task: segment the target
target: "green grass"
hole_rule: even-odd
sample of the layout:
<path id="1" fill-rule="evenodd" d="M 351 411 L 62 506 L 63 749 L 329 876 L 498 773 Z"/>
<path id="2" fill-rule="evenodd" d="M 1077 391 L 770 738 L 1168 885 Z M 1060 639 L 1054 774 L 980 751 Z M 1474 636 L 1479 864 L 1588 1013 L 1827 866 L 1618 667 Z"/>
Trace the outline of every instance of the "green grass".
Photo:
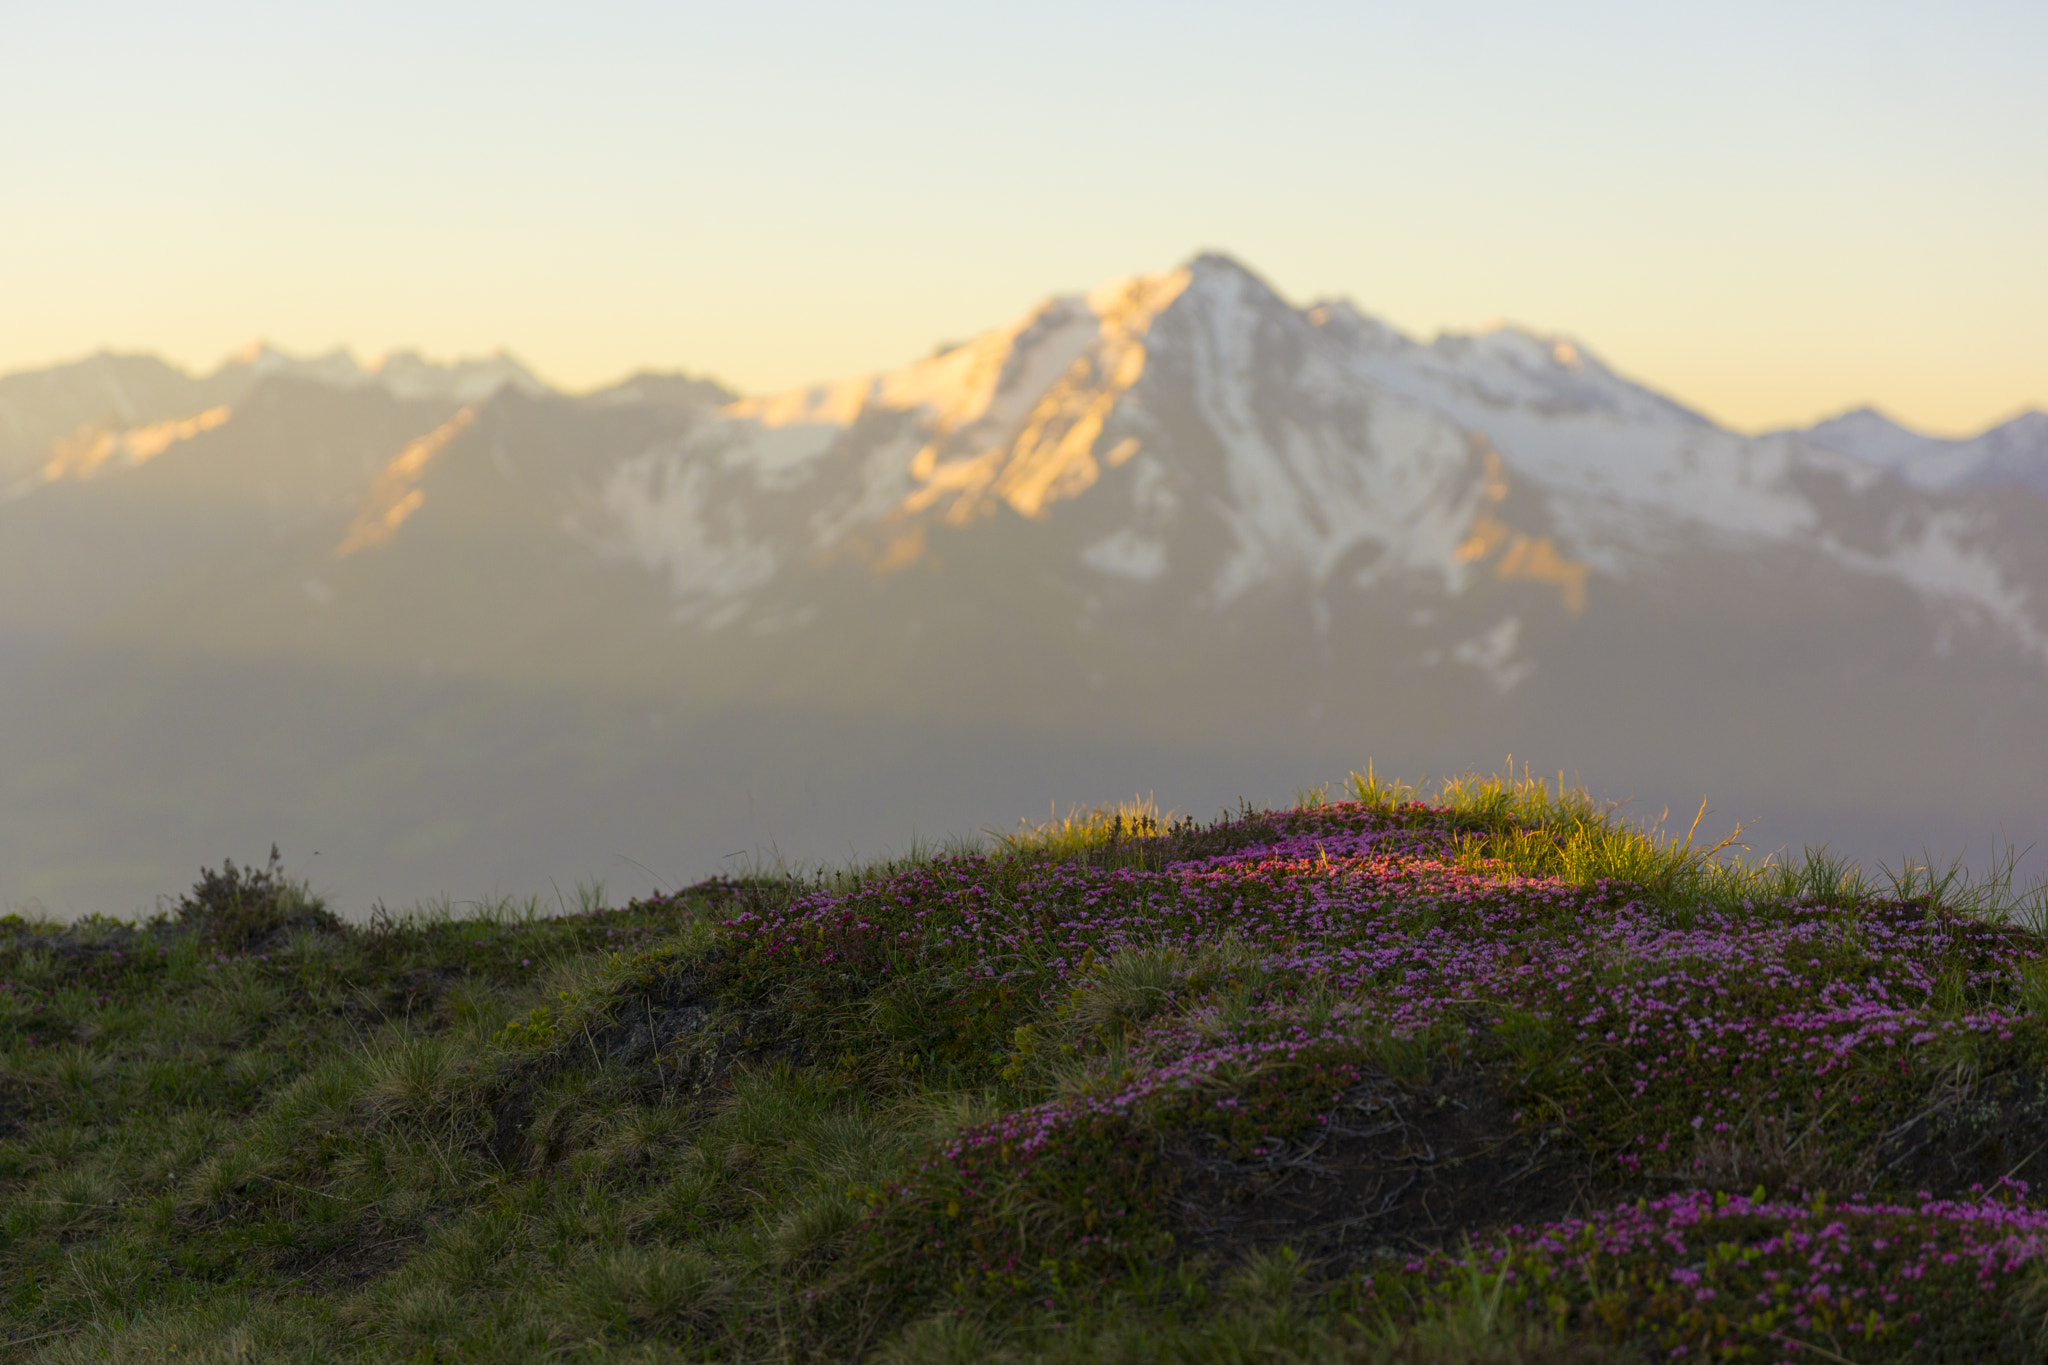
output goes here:
<path id="1" fill-rule="evenodd" d="M 350 926 L 271 865 L 208 871 L 173 913 L 147 923 L 0 921 L 0 1360 L 1599 1361 L 1694 1356 L 1766 1360 L 1797 1339 L 1810 1359 L 2034 1358 L 2048 1328 L 2048 1282 L 2021 1256 L 1998 1311 L 1914 1347 L 1901 1317 L 1857 1325 L 1789 1308 L 1733 1326 L 1670 1293 L 1687 1271 L 1632 1243 L 1583 1272 L 1566 1219 L 1721 1191 L 1730 1228 L 1799 1228 L 1816 1201 L 1868 1198 L 1857 1228 L 1915 1216 L 1877 1207 L 1953 1165 L 1955 1198 L 1982 1172 L 2048 1177 L 2048 1159 L 2012 1146 L 2048 1116 L 2048 978 L 2042 889 L 1911 864 L 1873 876 L 1816 851 L 1789 865 L 1631 824 L 1578 791 L 1509 771 L 1416 790 L 1374 776 L 1202 824 L 1135 800 L 860 867 L 754 875 L 616 907 L 585 887 L 574 904 L 440 903 Z M 1759 1020 L 1901 964 L 1898 936 L 1916 933 L 1913 1007 L 1941 1037 L 1888 1053 L 1857 1043 L 1797 1093 L 1729 1052 L 1635 1053 L 1581 1025 L 1588 1003 L 1646 999 L 1648 928 L 1730 944 L 1791 932 L 1762 975 L 1730 967 L 1686 1009 L 1711 1022 L 1742 1001 Z M 1359 953 L 1433 943 L 1451 984 L 1415 989 L 1413 968 L 1359 968 Z M 1699 1271 L 1732 1296 L 1770 1263 L 1768 1249 Z M 1674 1122 L 1664 1108 L 1712 1088 L 1715 1124 Z"/>

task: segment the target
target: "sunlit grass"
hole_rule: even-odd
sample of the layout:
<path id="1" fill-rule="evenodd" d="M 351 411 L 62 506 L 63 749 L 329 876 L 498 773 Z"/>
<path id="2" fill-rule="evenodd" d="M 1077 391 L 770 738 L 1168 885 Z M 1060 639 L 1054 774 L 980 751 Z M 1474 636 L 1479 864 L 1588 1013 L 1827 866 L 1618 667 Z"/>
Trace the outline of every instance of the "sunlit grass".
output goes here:
<path id="1" fill-rule="evenodd" d="M 991 842 L 1000 856 L 1057 861 L 1104 849 L 1122 841 L 1156 837 L 1172 827 L 1175 813 L 1161 810 L 1154 796 L 1148 794 L 1117 802 L 1070 808 L 1063 816 L 1050 811 L 1045 822 L 1021 821 L 1015 831 L 990 833 Z"/>

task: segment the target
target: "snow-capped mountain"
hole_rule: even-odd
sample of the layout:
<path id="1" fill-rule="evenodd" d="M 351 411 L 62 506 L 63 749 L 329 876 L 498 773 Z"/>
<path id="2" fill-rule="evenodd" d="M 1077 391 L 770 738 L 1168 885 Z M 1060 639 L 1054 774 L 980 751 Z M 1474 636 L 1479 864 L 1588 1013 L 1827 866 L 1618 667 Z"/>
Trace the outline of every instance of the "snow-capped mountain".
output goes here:
<path id="1" fill-rule="evenodd" d="M 1867 406 L 1828 420 L 1796 434 L 1811 443 L 1853 457 L 1883 469 L 1922 489 L 1943 490 L 1970 487 L 2019 486 L 2048 496 L 2048 412 L 2032 410 L 1968 439 L 1947 439 L 1916 433 Z"/>
<path id="2" fill-rule="evenodd" d="M 1519 757 L 1576 771 L 1606 794 L 1766 818 L 1768 845 L 1825 840 L 1866 859 L 2048 834 L 2038 797 L 2048 738 L 2048 511 L 2034 414 L 1966 443 L 1932 442 L 1857 414 L 1807 431 L 1740 436 L 1609 368 L 1581 341 L 1510 327 L 1416 341 L 1340 300 L 1295 306 L 1228 257 L 1202 256 L 1177 269 L 1048 300 L 1008 324 L 901 368 L 777 394 L 738 396 L 703 378 L 644 374 L 583 397 L 554 393 L 507 357 L 437 366 L 404 352 L 374 365 L 253 348 L 201 378 L 144 357 L 105 356 L 0 382 L 0 857 L 0 900 L 125 911 L 224 853 L 320 847 L 342 894 L 400 896 L 545 880 L 619 856 L 701 876 L 737 848 L 813 857 L 1012 818 L 1046 800 L 1124 795 L 1135 779 L 1195 809 L 1365 763 L 1412 775 Z"/>
<path id="3" fill-rule="evenodd" d="M 1209 255 L 1183 269 L 1048 302 L 1018 322 L 900 371 L 731 404 L 684 442 L 622 461 L 602 490 L 620 549 L 670 580 L 681 617 L 715 626 L 744 619 L 800 566 L 849 556 L 887 573 L 917 562 L 933 526 L 966 526 L 1002 511 L 1030 521 L 1096 520 L 1118 508 L 1114 529 L 1065 552 L 1105 580 L 1152 585 L 1179 604 L 1220 610 L 1263 588 L 1368 592 L 1397 576 L 1428 581 L 1455 598 L 1478 576 L 1549 583 L 1574 612 L 1602 585 L 1653 575 L 1674 551 L 1696 542 L 1736 553 L 1762 546 L 1795 548 L 1983 620 L 2048 665 L 2048 631 L 2027 570 L 1999 540 L 1984 506 L 1924 497 L 1926 479 L 1886 480 L 1887 454 L 1789 434 L 1744 438 L 1609 370 L 1579 342 L 1506 327 L 1418 344 L 1339 301 L 1296 310 L 1232 260 Z M 1505 521 L 1495 507 L 1507 487 L 1527 485 L 1526 525 Z M 2024 419 L 1979 440 L 1990 444 L 2023 427 Z"/>

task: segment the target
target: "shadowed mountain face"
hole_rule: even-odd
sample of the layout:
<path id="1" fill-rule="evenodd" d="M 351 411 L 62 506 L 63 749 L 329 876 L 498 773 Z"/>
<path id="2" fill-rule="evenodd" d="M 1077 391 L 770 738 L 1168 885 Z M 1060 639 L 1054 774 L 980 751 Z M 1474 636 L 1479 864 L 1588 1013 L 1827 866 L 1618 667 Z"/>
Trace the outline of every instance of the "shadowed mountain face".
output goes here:
<path id="1" fill-rule="evenodd" d="M 548 888 L 598 874 L 620 890 L 711 875 L 732 855 L 832 859 L 1145 788 L 1195 814 L 1363 766 L 1407 777 L 1522 759 L 1686 824 L 1704 795 L 1715 834 L 1746 818 L 1760 850 L 1818 841 L 1873 862 L 1931 849 L 1983 857 L 1996 830 L 2022 846 L 2046 832 L 2040 799 L 2048 742 L 2048 455 L 2029 455 L 2021 419 L 1969 476 L 1938 484 L 1832 430 L 1742 438 L 1613 373 L 1575 342 L 1509 329 L 1418 344 L 1340 302 L 1294 308 L 1227 258 L 1066 298 L 901 371 L 745 400 L 701 380 L 648 374 L 580 399 L 548 391 L 507 358 L 453 366 L 251 354 L 202 379 L 126 356 L 0 379 L 0 902 L 131 913 L 223 856 L 259 857 L 272 839 L 345 906 Z"/>

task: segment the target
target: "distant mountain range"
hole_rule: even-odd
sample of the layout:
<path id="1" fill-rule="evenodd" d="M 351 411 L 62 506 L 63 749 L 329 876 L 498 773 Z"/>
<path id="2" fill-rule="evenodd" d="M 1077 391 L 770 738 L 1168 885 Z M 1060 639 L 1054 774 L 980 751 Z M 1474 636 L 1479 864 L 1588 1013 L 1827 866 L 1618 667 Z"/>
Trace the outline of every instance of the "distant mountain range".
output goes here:
<path id="1" fill-rule="evenodd" d="M 197 378 L 147 356 L 108 356 L 0 379 L 0 902 L 130 913 L 225 854 L 255 858 L 273 841 L 348 907 L 605 876 L 624 888 L 709 875 L 735 854 L 834 859 L 1146 785 L 1197 813 L 1365 764 L 1408 776 L 1521 758 L 1657 812 L 1709 800 L 1715 830 L 1746 816 L 1764 847 L 1822 841 L 1870 861 L 2048 835 L 2048 414 L 2032 412 L 1965 442 L 1923 437 L 1864 410 L 1802 430 L 1743 437 L 1606 368 L 1581 342 L 1508 327 L 1418 343 L 1340 300 L 1296 308 L 1229 258 L 1204 255 L 1178 270 L 1102 285 L 898 370 L 775 395 L 740 397 L 705 379 L 645 373 L 592 395 L 557 394 L 507 356 L 440 366 L 404 353 L 365 367 L 343 352 L 301 361 L 258 347 Z"/>

